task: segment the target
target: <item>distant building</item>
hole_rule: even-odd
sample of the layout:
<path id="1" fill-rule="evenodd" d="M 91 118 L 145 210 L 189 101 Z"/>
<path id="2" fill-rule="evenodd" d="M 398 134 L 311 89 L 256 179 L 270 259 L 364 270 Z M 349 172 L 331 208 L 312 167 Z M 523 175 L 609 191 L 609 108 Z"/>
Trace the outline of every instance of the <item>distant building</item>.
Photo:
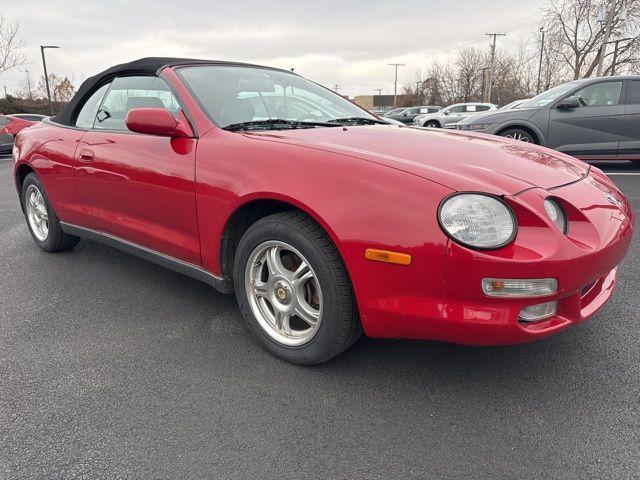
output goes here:
<path id="1" fill-rule="evenodd" d="M 353 97 L 354 102 L 368 110 L 376 110 L 387 111 L 394 108 L 394 95 L 361 95 Z M 403 95 L 399 94 L 397 97 L 397 105 L 400 106 L 413 104 L 415 97 L 410 95 Z"/>

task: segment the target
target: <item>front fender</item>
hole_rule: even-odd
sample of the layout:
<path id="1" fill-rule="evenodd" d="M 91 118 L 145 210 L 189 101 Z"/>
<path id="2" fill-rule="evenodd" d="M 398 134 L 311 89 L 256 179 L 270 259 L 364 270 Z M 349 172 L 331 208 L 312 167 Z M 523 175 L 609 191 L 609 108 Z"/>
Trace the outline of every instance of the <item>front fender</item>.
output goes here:
<path id="1" fill-rule="evenodd" d="M 368 335 L 378 337 L 400 337 L 408 324 L 401 322 L 408 310 L 417 309 L 434 319 L 440 318 L 444 281 L 444 258 L 447 239 L 438 226 L 437 211 L 440 200 L 452 191 L 448 188 L 417 176 L 348 155 L 277 142 L 255 136 L 218 131 L 200 140 L 196 162 L 196 200 L 201 238 L 203 266 L 216 274 L 221 274 L 219 242 L 228 220 L 240 206 L 256 199 L 271 199 L 287 202 L 306 212 L 322 226 L 333 240 L 343 259 L 352 281 L 363 325 Z M 412 255 L 412 265 L 404 266 L 368 261 L 364 256 L 367 247 L 398 251 Z M 438 328 L 431 324 L 423 328 Z"/>

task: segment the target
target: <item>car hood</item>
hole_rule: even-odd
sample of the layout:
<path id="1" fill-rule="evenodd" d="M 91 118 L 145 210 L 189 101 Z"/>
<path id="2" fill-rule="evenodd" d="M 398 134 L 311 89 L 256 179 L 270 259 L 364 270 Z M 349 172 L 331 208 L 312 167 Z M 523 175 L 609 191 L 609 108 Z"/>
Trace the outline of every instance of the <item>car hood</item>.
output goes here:
<path id="1" fill-rule="evenodd" d="M 460 124 L 483 123 L 498 123 L 514 119 L 529 119 L 538 109 L 534 108 L 524 109 L 519 109 L 514 109 L 504 111 L 496 110 L 478 113 L 466 118 L 459 122 Z"/>
<path id="2" fill-rule="evenodd" d="M 325 128 L 290 130 L 275 132 L 245 132 L 244 136 L 257 140 L 287 143 L 377 163 L 428 179 L 457 191 L 482 191 L 495 194 L 514 194 L 532 187 L 552 188 L 577 181 L 588 173 L 588 166 L 579 160 L 548 149 L 504 138 L 436 129 L 425 130 L 416 128 L 378 125 L 338 128 Z"/>

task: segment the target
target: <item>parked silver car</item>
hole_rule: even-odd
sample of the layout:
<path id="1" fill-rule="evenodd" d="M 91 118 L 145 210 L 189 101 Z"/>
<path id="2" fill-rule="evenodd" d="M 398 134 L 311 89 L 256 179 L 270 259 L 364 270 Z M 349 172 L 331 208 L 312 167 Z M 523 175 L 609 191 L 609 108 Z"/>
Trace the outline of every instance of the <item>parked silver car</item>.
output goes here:
<path id="1" fill-rule="evenodd" d="M 516 109 L 478 114 L 461 122 L 458 126 L 459 130 L 494 134 L 549 147 L 585 160 L 619 159 L 630 160 L 640 160 L 640 76 L 619 76 L 576 80 L 557 86 L 523 103 Z"/>
<path id="2" fill-rule="evenodd" d="M 393 111 L 385 115 L 385 118 L 391 118 L 400 122 L 404 124 L 412 124 L 415 118 L 420 115 L 436 113 L 443 108 L 439 106 L 416 106 L 407 108 L 399 112 L 393 113 Z"/>
<path id="3" fill-rule="evenodd" d="M 492 111 L 497 109 L 496 105 L 488 103 L 481 103 L 473 102 L 471 103 L 461 103 L 452 105 L 432 114 L 421 115 L 415 118 L 413 122 L 414 126 L 437 128 L 442 128 L 449 124 L 455 123 L 460 121 L 467 117 L 474 115 L 480 112 Z"/>

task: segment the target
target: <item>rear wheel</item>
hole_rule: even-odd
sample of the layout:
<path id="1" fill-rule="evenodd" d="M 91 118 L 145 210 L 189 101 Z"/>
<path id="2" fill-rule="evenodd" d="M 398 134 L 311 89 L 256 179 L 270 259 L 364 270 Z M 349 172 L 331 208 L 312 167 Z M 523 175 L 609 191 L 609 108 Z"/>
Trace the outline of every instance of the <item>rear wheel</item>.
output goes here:
<path id="1" fill-rule="evenodd" d="M 429 128 L 440 128 L 440 124 L 436 121 L 429 121 L 424 124 L 424 127 Z"/>
<path id="2" fill-rule="evenodd" d="M 74 247 L 80 240 L 80 238 L 66 233 L 62 231 L 59 220 L 52 208 L 45 191 L 40 181 L 35 173 L 29 173 L 23 182 L 21 199 L 28 227 L 33 238 L 40 248 L 49 252 L 53 252 L 67 250 Z"/>
<path id="3" fill-rule="evenodd" d="M 500 133 L 500 136 L 517 140 L 527 143 L 533 143 L 533 144 L 537 143 L 536 138 L 529 131 L 522 129 L 516 128 L 512 128 L 504 131 Z"/>
<path id="4" fill-rule="evenodd" d="M 356 341 L 361 334 L 361 330 L 351 286 L 345 267 L 332 241 L 318 224 L 301 212 L 289 211 L 268 216 L 258 221 L 248 229 L 238 245 L 234 265 L 234 279 L 236 295 L 243 316 L 250 330 L 265 348 L 273 354 L 283 359 L 294 363 L 310 365 L 321 363 L 340 353 Z"/>

